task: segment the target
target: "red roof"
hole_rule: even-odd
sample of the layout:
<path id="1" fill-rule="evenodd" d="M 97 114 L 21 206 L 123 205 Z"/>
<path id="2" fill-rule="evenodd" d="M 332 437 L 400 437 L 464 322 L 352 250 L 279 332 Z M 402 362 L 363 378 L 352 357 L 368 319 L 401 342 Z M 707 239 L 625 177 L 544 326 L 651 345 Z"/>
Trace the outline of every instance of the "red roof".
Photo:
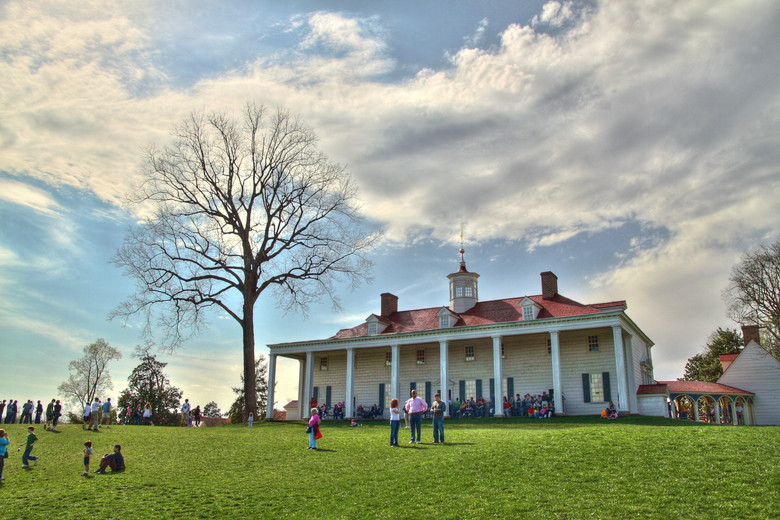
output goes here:
<path id="1" fill-rule="evenodd" d="M 735 353 L 733 354 L 729 354 L 719 355 L 719 360 L 722 366 L 722 370 L 725 371 L 736 358 L 738 357 L 739 353 Z"/>
<path id="2" fill-rule="evenodd" d="M 670 393 L 716 394 L 733 393 L 755 395 L 751 392 L 745 391 L 737 388 L 717 383 L 697 381 L 657 381 L 657 384 L 667 385 Z"/>
<path id="3" fill-rule="evenodd" d="M 510 322 L 522 322 L 522 310 L 519 305 L 524 297 L 479 302 L 472 308 L 460 314 L 453 328 L 468 326 L 485 325 Z M 552 299 L 545 299 L 540 295 L 528 297 L 541 308 L 536 319 L 577 316 L 602 313 L 610 310 L 626 308 L 626 301 L 619 301 L 591 304 L 582 304 L 557 294 Z M 390 324 L 381 334 L 417 332 L 439 329 L 439 320 L 437 314 L 441 307 L 430 308 L 396 312 L 381 318 Z M 331 339 L 340 339 L 364 336 L 368 334 L 367 324 L 363 323 L 355 327 L 341 330 Z"/>
<path id="4" fill-rule="evenodd" d="M 638 395 L 666 394 L 668 390 L 668 388 L 666 384 L 655 383 L 657 384 L 644 384 L 639 386 L 636 393 Z"/>

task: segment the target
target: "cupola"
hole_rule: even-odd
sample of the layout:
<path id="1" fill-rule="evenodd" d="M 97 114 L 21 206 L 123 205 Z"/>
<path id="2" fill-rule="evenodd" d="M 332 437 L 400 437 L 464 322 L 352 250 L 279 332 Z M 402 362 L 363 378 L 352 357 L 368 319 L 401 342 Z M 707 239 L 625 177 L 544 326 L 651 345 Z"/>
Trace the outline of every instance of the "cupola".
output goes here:
<path id="1" fill-rule="evenodd" d="M 469 272 L 466 268 L 466 263 L 464 257 L 465 249 L 460 249 L 461 258 L 459 270 L 456 272 L 448 275 L 450 295 L 450 303 L 449 307 L 453 312 L 458 314 L 466 311 L 472 308 L 478 301 L 478 274 Z"/>

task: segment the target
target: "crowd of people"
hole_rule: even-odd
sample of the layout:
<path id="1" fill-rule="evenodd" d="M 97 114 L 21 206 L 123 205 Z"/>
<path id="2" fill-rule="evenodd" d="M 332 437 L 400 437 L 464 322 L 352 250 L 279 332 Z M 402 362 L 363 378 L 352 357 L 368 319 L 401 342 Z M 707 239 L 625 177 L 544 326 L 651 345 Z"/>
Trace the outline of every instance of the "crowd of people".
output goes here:
<path id="1" fill-rule="evenodd" d="M 60 400 L 52 399 L 45 409 L 45 415 L 43 405 L 39 399 L 35 405 L 31 399 L 22 405 L 22 414 L 18 416 L 18 400 L 3 400 L 0 403 L 0 422 L 7 424 L 40 424 L 45 421 L 45 430 L 51 429 L 56 431 L 56 427 L 62 414 L 62 406 Z"/>

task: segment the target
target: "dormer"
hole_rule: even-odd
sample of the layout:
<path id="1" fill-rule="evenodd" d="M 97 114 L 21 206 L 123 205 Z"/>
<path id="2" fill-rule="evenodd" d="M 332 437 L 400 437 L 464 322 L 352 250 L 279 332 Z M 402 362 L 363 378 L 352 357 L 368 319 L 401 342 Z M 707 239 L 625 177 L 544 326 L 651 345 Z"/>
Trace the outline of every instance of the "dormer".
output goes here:
<path id="1" fill-rule="evenodd" d="M 450 310 L 457 314 L 464 312 L 472 308 L 478 301 L 478 285 L 477 280 L 480 276 L 476 273 L 467 272 L 465 261 L 463 255 L 465 251 L 461 247 L 460 251 L 461 255 L 460 267 L 458 271 L 449 275 L 450 304 L 449 306 Z"/>
<path id="2" fill-rule="evenodd" d="M 366 318 L 366 322 L 368 326 L 368 331 L 367 335 L 375 335 L 380 334 L 391 324 L 387 321 L 374 314 L 372 314 Z"/>
<path id="3" fill-rule="evenodd" d="M 437 316 L 439 320 L 439 328 L 441 329 L 453 327 L 460 317 L 456 314 L 446 307 L 442 307 L 437 313 Z"/>
<path id="4" fill-rule="evenodd" d="M 522 321 L 529 321 L 537 319 L 539 313 L 543 308 L 535 302 L 533 300 L 526 296 L 518 304 L 522 313 Z"/>

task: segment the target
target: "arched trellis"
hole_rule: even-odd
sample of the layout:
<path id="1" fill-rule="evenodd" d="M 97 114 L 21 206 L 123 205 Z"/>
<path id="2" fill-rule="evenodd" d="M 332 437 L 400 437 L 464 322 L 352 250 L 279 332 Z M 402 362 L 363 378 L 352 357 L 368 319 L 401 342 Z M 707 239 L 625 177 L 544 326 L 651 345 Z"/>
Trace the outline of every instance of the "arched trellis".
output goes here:
<path id="1" fill-rule="evenodd" d="M 697 422 L 706 422 L 711 421 L 717 424 L 748 425 L 753 424 L 753 401 L 751 396 L 747 394 L 717 394 L 682 392 L 680 393 L 670 393 L 672 417 Z M 708 415 L 701 413 L 706 410 Z"/>

